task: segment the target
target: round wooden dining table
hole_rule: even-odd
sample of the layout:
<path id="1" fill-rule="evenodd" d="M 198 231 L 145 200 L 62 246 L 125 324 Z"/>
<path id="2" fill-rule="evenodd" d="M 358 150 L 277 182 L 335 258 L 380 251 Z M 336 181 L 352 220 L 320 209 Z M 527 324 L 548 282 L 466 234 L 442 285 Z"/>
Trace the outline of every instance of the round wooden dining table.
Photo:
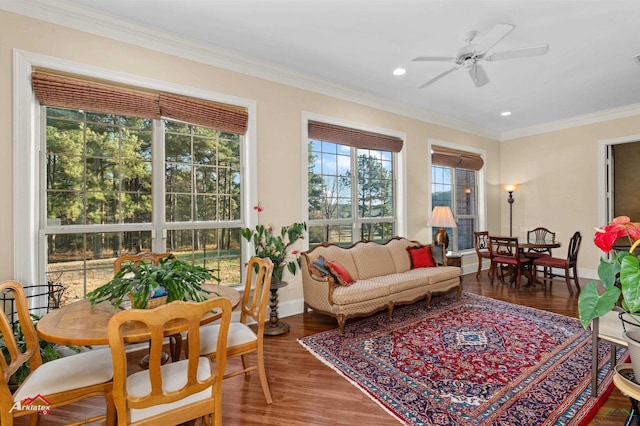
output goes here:
<path id="1" fill-rule="evenodd" d="M 110 319 L 118 310 L 114 310 L 113 306 L 107 301 L 92 306 L 88 298 L 62 306 L 44 315 L 37 323 L 36 328 L 40 338 L 49 342 L 59 344 L 79 346 L 108 345 L 108 324 Z M 230 300 L 234 308 L 240 303 L 240 293 L 232 287 L 206 284 L 202 287 L 211 292 L 208 297 L 224 297 Z M 146 334 L 141 324 L 131 323 L 126 329 L 124 336 L 125 342 L 137 342 L 142 340 Z M 216 320 L 220 316 L 213 313 L 204 316 L 201 323 L 206 324 Z M 169 325 L 165 331 L 166 336 L 175 335 L 177 331 Z"/>

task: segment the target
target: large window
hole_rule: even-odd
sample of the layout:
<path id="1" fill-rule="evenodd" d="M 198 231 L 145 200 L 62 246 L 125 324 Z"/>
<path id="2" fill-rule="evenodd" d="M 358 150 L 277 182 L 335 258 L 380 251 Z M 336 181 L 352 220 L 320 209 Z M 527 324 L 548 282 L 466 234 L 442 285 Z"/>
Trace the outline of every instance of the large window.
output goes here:
<path id="1" fill-rule="evenodd" d="M 315 134 L 311 132 L 308 144 L 308 158 L 309 242 L 313 244 L 325 241 L 339 244 L 348 245 L 361 239 L 376 241 L 388 240 L 396 234 L 396 203 L 394 179 L 395 173 L 395 154 L 389 150 L 375 149 L 339 143 L 327 133 L 329 141 L 311 137 Z M 349 129 L 340 128 L 343 133 Z"/>
<path id="2" fill-rule="evenodd" d="M 240 239 L 240 229 L 246 225 L 256 188 L 255 175 L 246 180 L 244 171 L 256 160 L 247 146 L 255 129 L 255 101 L 244 99 L 115 73 L 25 52 L 16 54 L 16 122 L 14 142 L 15 169 L 15 278 L 28 286 L 56 282 L 68 287 L 66 298 L 81 297 L 113 276 L 113 259 L 119 255 L 143 251 L 172 252 L 180 259 L 215 269 L 223 284 L 234 285 L 242 282 L 242 260 L 249 248 Z M 58 67 L 61 73 L 46 71 Z M 35 306 L 42 301 L 31 299 Z"/>
<path id="3" fill-rule="evenodd" d="M 470 250 L 474 248 L 473 233 L 479 230 L 480 223 L 479 192 L 480 170 L 483 165 L 482 158 L 476 154 L 434 146 L 432 150 L 431 189 L 431 199 L 432 207 L 439 206 L 450 206 L 456 220 L 457 227 L 446 229 L 447 233 L 451 236 L 449 250 L 458 251 Z M 434 235 L 438 229 L 431 229 Z"/>
<path id="4" fill-rule="evenodd" d="M 113 273 L 113 259 L 117 256 L 145 251 L 173 252 L 178 258 L 218 270 L 217 274 L 224 284 L 240 283 L 240 135 L 168 120 L 148 119 L 50 107 L 46 107 L 46 149 L 43 153 L 46 171 L 44 194 L 47 220 L 41 232 L 47 255 L 46 266 L 50 281 L 58 281 L 65 285 L 68 297 L 80 297 L 110 279 Z M 163 173 L 153 173 L 159 167 Z M 154 208 L 163 214 L 154 214 Z M 154 135 L 161 139 L 154 141 Z"/>

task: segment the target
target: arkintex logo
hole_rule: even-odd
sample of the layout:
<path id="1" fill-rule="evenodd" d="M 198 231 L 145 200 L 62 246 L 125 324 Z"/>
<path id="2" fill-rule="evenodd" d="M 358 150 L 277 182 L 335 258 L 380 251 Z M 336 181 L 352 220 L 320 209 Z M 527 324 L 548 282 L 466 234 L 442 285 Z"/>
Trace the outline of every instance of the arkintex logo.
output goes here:
<path id="1" fill-rule="evenodd" d="M 50 403 L 41 395 L 39 394 L 32 398 L 26 398 L 23 400 L 15 403 L 10 410 L 11 413 L 15 410 L 22 411 L 22 410 L 33 411 L 39 411 L 41 414 L 46 415 L 50 413 Z"/>

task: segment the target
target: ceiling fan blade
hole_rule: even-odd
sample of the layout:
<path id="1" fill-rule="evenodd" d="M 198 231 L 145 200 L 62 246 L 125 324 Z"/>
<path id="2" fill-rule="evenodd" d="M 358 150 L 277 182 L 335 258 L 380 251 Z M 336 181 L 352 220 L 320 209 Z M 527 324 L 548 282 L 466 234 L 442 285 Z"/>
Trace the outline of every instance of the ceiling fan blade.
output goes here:
<path id="1" fill-rule="evenodd" d="M 482 54 L 486 52 L 494 46 L 515 28 L 513 25 L 507 24 L 497 24 L 491 29 L 487 35 L 483 37 L 481 41 L 480 41 L 473 50 L 479 54 Z"/>
<path id="2" fill-rule="evenodd" d="M 549 45 L 537 45 L 539 46 L 534 46 L 500 52 L 497 52 L 491 55 L 484 58 L 485 60 L 490 61 L 495 61 L 509 59 L 529 57 L 536 56 L 544 55 L 548 51 Z"/>
<path id="3" fill-rule="evenodd" d="M 413 58 L 412 61 L 445 61 L 449 62 L 455 60 L 455 58 L 454 57 L 434 56 L 421 56 L 419 57 Z"/>
<path id="4" fill-rule="evenodd" d="M 485 85 L 489 83 L 489 79 L 484 70 L 481 66 L 475 63 L 469 68 L 469 73 L 476 87 L 480 87 Z"/>
<path id="5" fill-rule="evenodd" d="M 425 83 L 418 87 L 420 89 L 424 88 L 428 86 L 452 72 L 459 68 L 459 66 L 455 66 L 455 67 L 443 72 Z"/>

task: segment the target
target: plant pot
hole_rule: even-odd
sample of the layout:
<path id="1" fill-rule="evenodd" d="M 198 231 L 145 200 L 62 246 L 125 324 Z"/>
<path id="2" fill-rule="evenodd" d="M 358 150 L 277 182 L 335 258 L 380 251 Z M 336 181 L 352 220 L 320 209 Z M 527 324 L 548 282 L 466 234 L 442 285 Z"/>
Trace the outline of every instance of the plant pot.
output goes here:
<path id="1" fill-rule="evenodd" d="M 633 315 L 627 312 L 620 312 L 618 315 L 622 323 L 624 331 L 629 331 L 640 330 L 640 318 L 637 314 Z"/>
<path id="2" fill-rule="evenodd" d="M 146 305 L 143 309 L 152 309 L 165 304 L 167 303 L 168 296 L 161 296 L 159 297 L 155 297 L 148 300 Z M 134 306 L 134 296 L 130 293 L 129 298 L 131 302 L 131 306 L 134 308 L 141 308 L 138 306 Z"/>
<path id="3" fill-rule="evenodd" d="M 640 329 L 636 329 L 638 330 L 626 331 L 623 333 L 623 337 L 628 344 L 628 348 L 631 358 L 631 362 L 633 369 L 635 377 L 640 377 Z"/>

